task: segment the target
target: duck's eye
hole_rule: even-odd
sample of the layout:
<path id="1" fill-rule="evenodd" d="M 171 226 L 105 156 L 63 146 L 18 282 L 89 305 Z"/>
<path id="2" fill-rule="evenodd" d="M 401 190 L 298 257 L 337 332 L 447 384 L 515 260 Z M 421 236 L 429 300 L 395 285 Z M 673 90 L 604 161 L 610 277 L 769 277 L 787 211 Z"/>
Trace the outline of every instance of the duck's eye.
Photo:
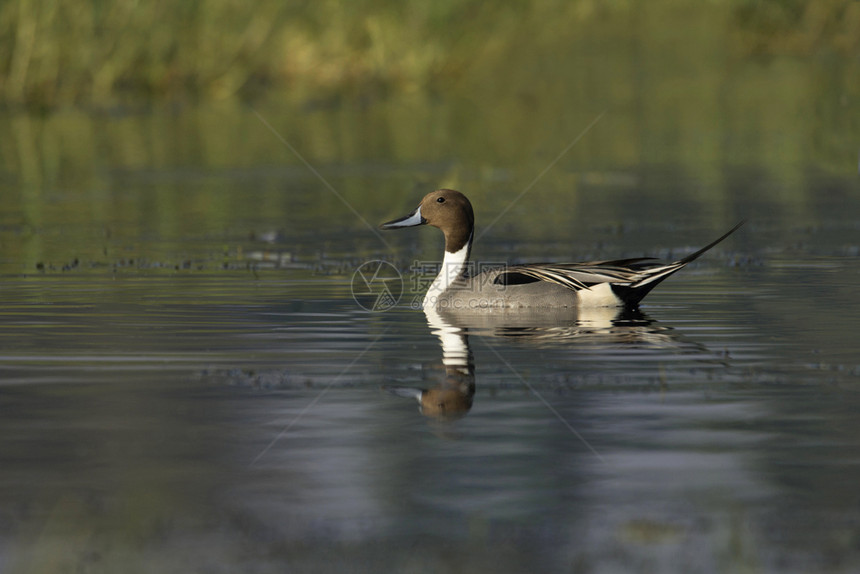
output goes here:
<path id="1" fill-rule="evenodd" d="M 438 197 L 436 201 L 439 203 L 443 203 L 445 202 L 445 198 L 443 197 Z"/>

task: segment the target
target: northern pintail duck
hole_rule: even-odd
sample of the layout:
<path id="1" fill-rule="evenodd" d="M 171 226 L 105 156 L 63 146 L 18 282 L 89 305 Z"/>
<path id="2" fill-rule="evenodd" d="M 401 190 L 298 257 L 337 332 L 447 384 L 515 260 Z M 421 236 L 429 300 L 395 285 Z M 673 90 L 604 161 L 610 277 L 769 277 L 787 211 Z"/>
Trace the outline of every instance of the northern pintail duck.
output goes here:
<path id="1" fill-rule="evenodd" d="M 422 305 L 457 310 L 474 310 L 513 307 L 635 307 L 655 286 L 723 240 L 741 226 L 743 221 L 705 247 L 675 262 L 664 264 L 652 258 L 642 258 L 574 263 L 544 263 L 513 265 L 487 270 L 473 276 L 467 274 L 469 257 L 474 235 L 474 215 L 472 205 L 462 193 L 448 189 L 440 189 L 427 194 L 412 213 L 379 226 L 384 230 L 428 224 L 442 230 L 445 238 L 445 252 L 440 272 L 428 289 Z"/>

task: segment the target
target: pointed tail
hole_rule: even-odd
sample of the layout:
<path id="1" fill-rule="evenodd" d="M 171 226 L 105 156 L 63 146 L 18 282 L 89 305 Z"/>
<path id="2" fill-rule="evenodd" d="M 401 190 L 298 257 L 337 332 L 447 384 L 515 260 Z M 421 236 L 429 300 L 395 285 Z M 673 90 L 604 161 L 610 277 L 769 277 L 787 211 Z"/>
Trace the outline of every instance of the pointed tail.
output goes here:
<path id="1" fill-rule="evenodd" d="M 613 285 L 617 293 L 628 305 L 635 306 L 655 287 L 661 282 L 724 240 L 744 224 L 747 220 L 743 220 L 717 239 L 693 253 L 679 260 L 669 264 L 648 269 L 642 272 L 643 277 L 637 281 L 627 285 Z"/>

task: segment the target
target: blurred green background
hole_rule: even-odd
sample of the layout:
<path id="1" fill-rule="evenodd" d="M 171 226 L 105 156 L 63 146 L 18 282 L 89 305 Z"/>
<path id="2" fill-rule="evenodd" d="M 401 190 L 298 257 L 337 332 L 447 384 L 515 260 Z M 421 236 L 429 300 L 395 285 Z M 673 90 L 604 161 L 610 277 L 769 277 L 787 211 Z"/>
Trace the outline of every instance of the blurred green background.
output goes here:
<path id="1" fill-rule="evenodd" d="M 252 98 L 271 91 L 292 99 L 306 97 L 376 96 L 398 92 L 469 90 L 481 85 L 517 98 L 552 98 L 565 80 L 577 77 L 584 51 L 604 51 L 618 78 L 636 76 L 642 63 L 659 53 L 667 70 L 686 75 L 718 63 L 726 70 L 747 57 L 856 58 L 860 53 L 860 5 L 842 0 L 733 0 L 706 2 L 598 0 L 514 2 L 487 2 L 479 0 L 404 1 L 392 0 L 323 1 L 159 0 L 11 0 L 0 7 L 0 56 L 4 102 L 40 108 L 73 104 L 102 105 L 153 98 L 206 99 Z M 573 68 L 559 77 L 545 73 L 564 59 Z"/>
<path id="2" fill-rule="evenodd" d="M 396 215 L 430 189 L 444 185 L 464 187 L 488 222 L 599 116 L 602 120 L 541 179 L 534 197 L 564 198 L 565 209 L 552 200 L 543 214 L 519 207 L 522 222 L 541 220 L 524 234 L 598 220 L 617 225 L 635 209 L 645 218 L 662 202 L 691 201 L 686 213 L 710 214 L 696 223 L 717 228 L 751 212 L 735 205 L 755 197 L 762 216 L 807 214 L 821 195 L 853 193 L 860 147 L 860 3 L 836 0 L 688 2 L 577 1 L 483 2 L 474 0 L 410 1 L 195 1 L 17 0 L 0 4 L 0 126 L 0 188 L 6 201 L 0 212 L 0 239 L 6 259 L 30 266 L 39 260 L 97 256 L 105 236 L 137 238 L 146 233 L 186 238 L 232 228 L 240 235 L 258 226 L 316 229 L 322 221 L 370 237 L 368 231 L 261 122 L 261 116 L 371 221 Z M 595 191 L 613 194 L 604 204 L 594 203 Z"/>

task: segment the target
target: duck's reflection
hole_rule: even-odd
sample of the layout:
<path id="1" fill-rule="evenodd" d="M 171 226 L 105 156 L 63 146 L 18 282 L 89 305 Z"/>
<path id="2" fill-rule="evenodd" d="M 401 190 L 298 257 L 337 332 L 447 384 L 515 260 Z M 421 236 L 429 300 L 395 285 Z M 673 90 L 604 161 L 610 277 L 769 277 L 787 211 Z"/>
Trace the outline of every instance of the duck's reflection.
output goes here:
<path id="1" fill-rule="evenodd" d="M 465 415 L 472 408 L 472 401 L 475 391 L 474 362 L 466 330 L 447 321 L 434 309 L 426 309 L 425 313 L 430 329 L 440 340 L 443 354 L 440 375 L 435 385 L 425 389 L 396 386 L 385 387 L 389 391 L 400 396 L 418 399 L 420 412 L 426 416 L 445 421 L 455 420 Z"/>
<path id="2" fill-rule="evenodd" d="M 424 367 L 428 379 L 435 382 L 425 388 L 386 385 L 385 390 L 397 395 L 418 400 L 420 412 L 425 416 L 442 421 L 456 420 L 466 415 L 471 409 L 475 392 L 475 366 L 468 335 L 514 338 L 530 345 L 558 347 L 559 343 L 576 341 L 590 346 L 596 353 L 616 351 L 620 348 L 628 351 L 642 348 L 670 350 L 678 354 L 701 355 L 703 360 L 723 362 L 701 344 L 685 340 L 672 328 L 660 325 L 638 309 L 603 308 L 585 311 L 574 309 L 508 309 L 490 313 L 456 313 L 431 308 L 423 310 L 432 333 L 438 337 L 442 347 L 442 363 Z"/>

